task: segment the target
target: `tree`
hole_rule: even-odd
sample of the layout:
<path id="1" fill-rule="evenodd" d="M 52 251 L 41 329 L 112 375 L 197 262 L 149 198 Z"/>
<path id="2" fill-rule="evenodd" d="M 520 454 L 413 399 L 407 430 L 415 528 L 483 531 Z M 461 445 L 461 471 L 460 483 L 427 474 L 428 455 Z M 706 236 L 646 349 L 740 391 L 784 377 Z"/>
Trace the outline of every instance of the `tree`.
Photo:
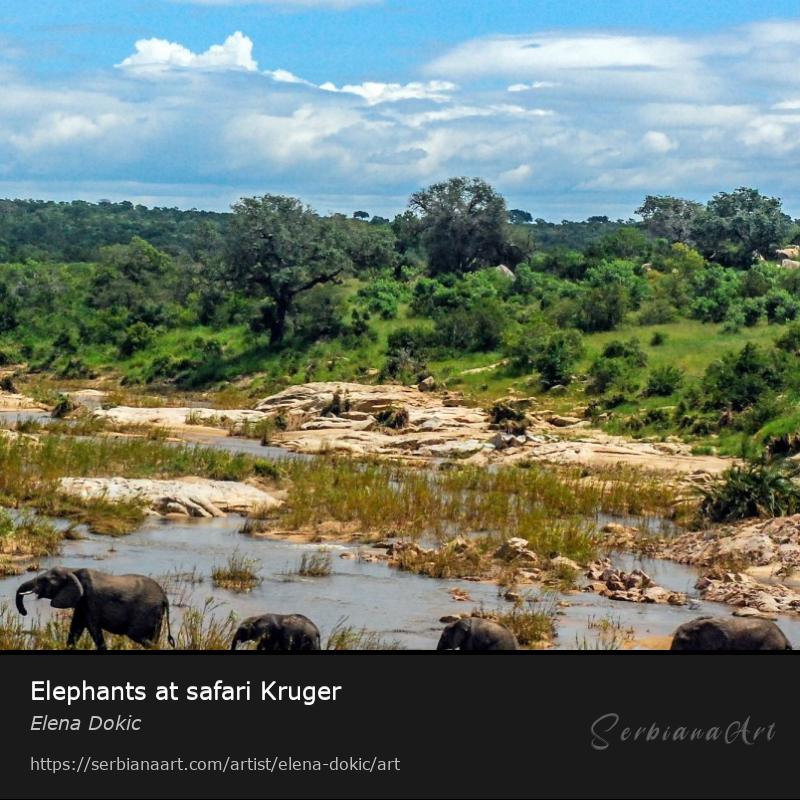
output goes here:
<path id="1" fill-rule="evenodd" d="M 700 252 L 708 258 L 724 265 L 745 268 L 752 264 L 756 254 L 768 257 L 788 238 L 791 228 L 791 218 L 782 211 L 780 199 L 763 196 L 757 189 L 742 187 L 731 193 L 718 193 L 708 204 L 705 210 L 696 217 L 692 225 L 692 235 Z"/>
<path id="2" fill-rule="evenodd" d="M 353 212 L 353 218 L 360 220 L 368 220 L 370 216 L 369 213 L 361 210 L 356 210 L 358 211 Z"/>
<path id="3" fill-rule="evenodd" d="M 488 184 L 479 178 L 456 177 L 431 186 L 412 195 L 409 202 L 409 210 L 417 217 L 420 240 L 428 256 L 430 270 L 433 274 L 450 273 L 460 274 L 499 262 L 506 243 L 507 212 L 504 199 Z"/>
<path id="4" fill-rule="evenodd" d="M 519 209 L 512 209 L 508 211 L 508 222 L 511 224 L 529 224 L 533 222 L 533 217 L 529 212 Z"/>
<path id="5" fill-rule="evenodd" d="M 227 279 L 242 291 L 262 300 L 260 313 L 263 329 L 269 331 L 271 344 L 279 344 L 285 336 L 288 320 L 298 295 L 322 284 L 336 282 L 351 269 L 351 263 L 345 251 L 339 227 L 335 222 L 319 217 L 313 210 L 294 198 L 272 195 L 244 198 L 233 206 L 234 213 L 228 236 L 227 261 Z"/>
<path id="6" fill-rule="evenodd" d="M 702 204 L 690 200 L 669 196 L 654 196 L 648 195 L 641 206 L 634 212 L 643 218 L 643 224 L 646 230 L 654 237 L 666 239 L 672 243 L 690 243 L 692 226 L 697 216 L 703 209 Z"/>

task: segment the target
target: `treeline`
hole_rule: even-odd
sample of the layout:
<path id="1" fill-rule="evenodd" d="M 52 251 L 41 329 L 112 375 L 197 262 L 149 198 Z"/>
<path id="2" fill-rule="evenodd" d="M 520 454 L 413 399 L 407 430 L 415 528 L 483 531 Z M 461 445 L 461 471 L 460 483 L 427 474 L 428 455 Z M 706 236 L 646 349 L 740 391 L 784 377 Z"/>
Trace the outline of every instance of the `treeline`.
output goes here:
<path id="1" fill-rule="evenodd" d="M 109 202 L 91 203 L 83 201 L 62 202 L 0 199 L 0 262 L 22 262 L 29 260 L 66 262 L 93 261 L 99 259 L 101 247 L 117 244 L 127 244 L 134 236 L 142 238 L 173 256 L 184 254 L 192 256 L 207 248 L 209 240 L 224 233 L 230 215 L 195 210 L 185 211 L 174 208 L 151 208 L 126 202 L 115 203 Z"/>
<path id="2" fill-rule="evenodd" d="M 599 217 L 554 227 L 518 209 L 508 210 L 503 198 L 481 179 L 453 178 L 412 194 L 406 210 L 390 221 L 366 214 L 321 216 L 297 199 L 272 195 L 241 199 L 227 216 L 111 204 L 5 202 L 0 245 L 19 253 L 36 244 L 45 256 L 7 259 L 0 267 L 0 360 L 77 379 L 113 367 L 129 380 L 202 386 L 258 371 L 278 380 L 298 374 L 310 380 L 324 373 L 326 363 L 350 363 L 351 377 L 368 358 L 387 379 L 418 380 L 434 362 L 488 352 L 505 358 L 507 372 L 534 377 L 545 390 L 577 383 L 597 415 L 647 397 L 671 397 L 681 409 L 681 419 L 664 422 L 698 430 L 716 425 L 722 409 L 739 418 L 753 406 L 731 397 L 721 401 L 712 377 L 700 385 L 688 383 L 678 367 L 650 369 L 641 343 L 624 338 L 610 342 L 582 375 L 576 369 L 586 351 L 585 336 L 629 326 L 654 326 L 687 319 L 720 324 L 725 335 L 760 325 L 800 322 L 800 271 L 782 266 L 776 250 L 798 239 L 798 225 L 783 212 L 780 201 L 748 188 L 720 193 L 705 205 L 674 197 L 646 197 L 639 211 L 641 222 L 615 222 Z M 733 386 L 742 374 L 754 385 L 772 385 L 764 403 L 795 384 L 786 343 L 775 353 L 748 353 L 715 384 Z M 539 241 L 545 228 L 552 234 L 546 248 Z"/>

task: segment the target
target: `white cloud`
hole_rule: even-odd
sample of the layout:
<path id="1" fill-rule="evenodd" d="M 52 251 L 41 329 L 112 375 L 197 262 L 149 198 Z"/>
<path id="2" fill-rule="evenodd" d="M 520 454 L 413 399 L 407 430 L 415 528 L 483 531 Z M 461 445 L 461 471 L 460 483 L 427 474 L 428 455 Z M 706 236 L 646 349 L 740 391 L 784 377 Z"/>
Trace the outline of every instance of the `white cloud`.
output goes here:
<path id="1" fill-rule="evenodd" d="M 651 130 L 646 132 L 642 138 L 642 142 L 646 149 L 654 153 L 662 154 L 678 148 L 678 143 L 663 132 Z"/>
<path id="2" fill-rule="evenodd" d="M 514 93 L 556 87 L 558 84 L 552 81 L 545 81 L 540 80 L 529 83 L 515 83 L 508 86 L 506 91 Z"/>
<path id="3" fill-rule="evenodd" d="M 132 179 L 153 188 L 153 196 L 193 198 L 190 205 L 203 206 L 203 191 L 216 200 L 265 189 L 325 201 L 324 210 L 347 210 L 351 197 L 387 198 L 358 204 L 377 214 L 398 209 L 411 190 L 454 174 L 476 174 L 496 183 L 514 205 L 547 217 L 566 209 L 625 215 L 635 208 L 644 193 L 668 192 L 702 199 L 714 191 L 750 184 L 784 197 L 792 214 L 800 213 L 800 79 L 787 27 L 779 25 L 672 37 L 593 31 L 488 38 L 446 50 L 433 64 L 411 64 L 394 79 L 371 81 L 354 60 L 347 80 L 313 82 L 303 77 L 305 67 L 258 69 L 251 40 L 240 32 L 203 52 L 166 39 L 143 39 L 117 69 L 90 73 L 60 83 L 54 78 L 24 79 L 18 67 L 0 66 L 0 177 L 8 186 L 43 187 L 96 185 L 102 197 L 150 196 L 130 188 Z M 154 79 L 132 84 L 130 75 Z"/>
<path id="4" fill-rule="evenodd" d="M 300 84 L 310 86 L 314 86 L 314 84 L 284 69 L 278 69 L 274 70 L 267 70 L 263 73 L 275 81 L 281 83 Z"/>
<path id="5" fill-rule="evenodd" d="M 495 75 L 520 77 L 535 74 L 549 74 L 572 70 L 675 70 L 697 60 L 702 53 L 701 48 L 673 37 L 596 33 L 574 34 L 540 33 L 542 34 L 507 37 L 492 37 L 466 42 L 435 60 L 429 67 L 429 71 L 459 76 Z"/>
<path id="6" fill-rule="evenodd" d="M 533 170 L 529 164 L 520 164 L 518 166 L 500 173 L 498 177 L 499 181 L 503 184 L 516 184 L 523 183 L 531 177 Z"/>
<path id="7" fill-rule="evenodd" d="M 99 138 L 113 129 L 123 126 L 126 121 L 122 116 L 112 113 L 102 113 L 95 116 L 59 111 L 55 111 L 46 114 L 38 120 L 31 129 L 23 133 L 12 134 L 9 138 L 12 144 L 20 150 L 29 152 L 51 147 L 57 147 L 74 142 L 83 142 Z"/>
<path id="8" fill-rule="evenodd" d="M 317 107 L 310 104 L 304 104 L 288 115 L 248 113 L 229 122 L 226 126 L 224 134 L 226 142 L 230 147 L 230 163 L 237 167 L 260 163 L 270 163 L 282 168 L 325 161 L 332 165 L 341 165 L 351 160 L 355 154 L 350 154 L 345 146 L 336 141 L 336 136 L 351 127 L 362 123 L 362 119 L 356 111 L 345 109 Z"/>
<path id="9" fill-rule="evenodd" d="M 215 44 L 203 53 L 195 53 L 181 44 L 158 38 L 142 39 L 135 42 L 135 53 L 129 56 L 116 66 L 122 69 L 141 74 L 158 74 L 174 69 L 193 70 L 233 70 L 256 71 L 258 66 L 252 55 L 253 43 L 251 39 L 237 30 L 221 44 Z"/>
<path id="10" fill-rule="evenodd" d="M 445 102 L 450 99 L 451 93 L 458 87 L 453 83 L 448 81 L 434 80 L 426 82 L 413 82 L 405 84 L 395 83 L 385 83 L 369 81 L 359 84 L 352 84 L 344 85 L 340 88 L 331 82 L 326 82 L 319 85 L 320 89 L 331 92 L 339 92 L 357 95 L 366 100 L 368 104 L 373 105 L 386 102 L 393 102 L 412 99 Z"/>

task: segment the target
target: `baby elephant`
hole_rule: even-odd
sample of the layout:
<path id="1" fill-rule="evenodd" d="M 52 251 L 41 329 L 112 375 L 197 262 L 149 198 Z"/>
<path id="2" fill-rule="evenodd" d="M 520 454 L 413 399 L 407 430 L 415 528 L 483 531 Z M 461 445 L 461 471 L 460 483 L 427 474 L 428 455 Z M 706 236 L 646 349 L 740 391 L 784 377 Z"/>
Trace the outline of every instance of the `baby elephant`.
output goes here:
<path id="1" fill-rule="evenodd" d="M 471 617 L 458 620 L 447 625 L 442 633 L 437 646 L 437 651 L 448 650 L 479 651 L 519 650 L 519 646 L 513 633 L 502 625 L 491 620 L 475 617 Z"/>
<path id="2" fill-rule="evenodd" d="M 302 614 L 264 614 L 245 619 L 238 628 L 232 641 L 230 650 L 236 650 L 238 643 L 258 640 L 256 650 L 275 652 L 299 652 L 320 650 L 320 633 L 317 627 L 312 621 Z"/>
<path id="3" fill-rule="evenodd" d="M 731 651 L 792 650 L 791 645 L 779 627 L 769 620 L 754 618 L 720 617 L 703 616 L 683 624 L 676 629 L 670 649 L 676 651 Z"/>
<path id="4" fill-rule="evenodd" d="M 159 640 L 163 618 L 166 614 L 169 645 L 175 647 L 169 624 L 169 604 L 163 588 L 149 577 L 138 575 L 112 575 L 90 569 L 71 570 L 63 567 L 55 567 L 22 584 L 16 592 L 16 606 L 21 615 L 26 615 L 23 596 L 34 593 L 38 599 L 49 598 L 52 607 L 61 609 L 74 608 L 67 641 L 67 647 L 73 647 L 87 628 L 98 650 L 106 650 L 103 631 L 126 636 L 146 648 L 154 647 Z"/>

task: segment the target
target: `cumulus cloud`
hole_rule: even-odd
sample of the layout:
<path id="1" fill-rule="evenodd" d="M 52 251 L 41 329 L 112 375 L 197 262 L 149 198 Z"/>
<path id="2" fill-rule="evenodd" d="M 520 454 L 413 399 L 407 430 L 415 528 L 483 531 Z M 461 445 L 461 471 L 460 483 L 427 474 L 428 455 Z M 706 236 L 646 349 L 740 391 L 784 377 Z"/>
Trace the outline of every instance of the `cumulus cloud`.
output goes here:
<path id="1" fill-rule="evenodd" d="M 256 71 L 259 67 L 252 54 L 253 44 L 251 39 L 237 30 L 221 44 L 214 44 L 203 53 L 195 53 L 179 43 L 157 38 L 142 39 L 135 42 L 135 53 L 129 56 L 116 66 L 121 69 L 142 74 L 159 74 L 169 70 L 177 69 L 190 70 L 233 70 Z"/>
<path id="2" fill-rule="evenodd" d="M 678 147 L 678 143 L 672 139 L 664 132 L 651 130 L 646 132 L 642 138 L 642 142 L 647 150 L 660 154 L 670 152 Z"/>
<path id="3" fill-rule="evenodd" d="M 10 142 L 21 151 L 31 152 L 45 148 L 57 147 L 75 142 L 84 142 L 102 137 L 109 132 L 124 125 L 126 121 L 122 115 L 111 113 L 102 113 L 94 116 L 78 113 L 69 113 L 62 111 L 55 111 L 44 114 L 29 130 L 22 133 L 13 133 L 9 138 Z"/>
<path id="4" fill-rule="evenodd" d="M 800 169 L 800 86 L 791 39 L 795 28 L 779 22 L 727 31 L 667 36 L 606 31 L 548 32 L 489 37 L 459 44 L 427 64 L 412 63 L 394 79 L 374 81 L 353 62 L 346 81 L 308 80 L 303 65 L 290 72 L 277 64 L 259 68 L 251 39 L 240 31 L 203 51 L 161 38 L 140 40 L 116 70 L 72 79 L 69 84 L 23 78 L 19 72 L 0 71 L 0 174 L 7 185 L 95 178 L 103 196 L 118 196 L 109 185 L 129 186 L 132 180 L 162 189 L 164 196 L 192 196 L 191 185 L 214 187 L 211 199 L 266 187 L 307 198 L 325 198 L 324 212 L 365 206 L 352 198 L 370 197 L 369 211 L 390 214 L 418 186 L 456 174 L 480 175 L 497 184 L 514 205 L 548 217 L 552 214 L 631 213 L 645 193 L 671 192 L 701 199 L 714 191 L 748 183 L 784 197 L 793 213 L 800 213 L 800 193 L 794 179 Z"/>

